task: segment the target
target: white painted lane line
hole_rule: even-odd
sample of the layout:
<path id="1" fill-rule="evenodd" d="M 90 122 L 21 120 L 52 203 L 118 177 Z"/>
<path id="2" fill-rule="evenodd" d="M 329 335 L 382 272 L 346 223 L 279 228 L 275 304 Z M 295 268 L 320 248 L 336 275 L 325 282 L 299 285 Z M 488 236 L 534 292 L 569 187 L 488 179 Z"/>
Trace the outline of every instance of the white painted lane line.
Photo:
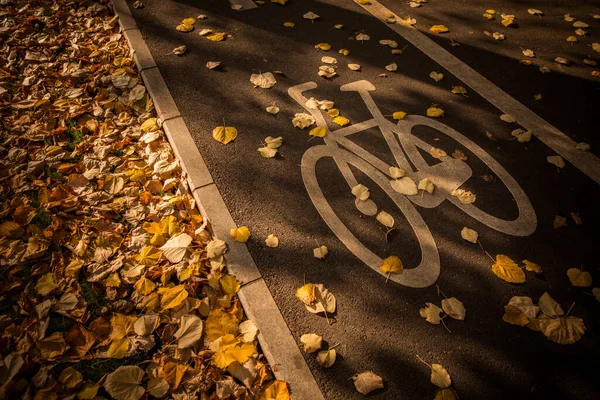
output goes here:
<path id="1" fill-rule="evenodd" d="M 420 50 L 479 94 L 500 110 L 515 117 L 518 123 L 526 129 L 531 129 L 536 137 L 571 163 L 595 182 L 600 184 L 600 160 L 593 154 L 576 149 L 577 143 L 539 116 L 464 63 L 444 49 L 418 30 L 399 22 L 391 24 L 386 22 L 388 15 L 394 15 L 397 21 L 401 21 L 401 18 L 375 0 L 370 0 L 370 4 L 360 6 L 363 8 Z"/>

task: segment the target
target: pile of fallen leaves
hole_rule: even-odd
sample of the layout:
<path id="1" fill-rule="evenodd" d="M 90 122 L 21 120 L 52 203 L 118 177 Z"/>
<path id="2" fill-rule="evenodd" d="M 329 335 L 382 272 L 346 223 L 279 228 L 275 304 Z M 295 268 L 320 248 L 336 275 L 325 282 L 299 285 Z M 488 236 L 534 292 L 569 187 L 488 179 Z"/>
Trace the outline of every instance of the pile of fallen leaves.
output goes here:
<path id="1" fill-rule="evenodd" d="M 206 222 L 196 209 L 184 175 L 161 130 L 161 121 L 154 116 L 154 106 L 136 70 L 125 40 L 106 1 L 57 1 L 3 2 L 0 17 L 0 277 L 0 398 L 87 399 L 111 397 L 126 400 L 169 395 L 175 399 L 289 398 L 285 382 L 275 381 L 256 345 L 257 328 L 245 318 L 237 295 L 241 283 L 226 273 L 224 264 L 225 242 L 212 239 Z"/>

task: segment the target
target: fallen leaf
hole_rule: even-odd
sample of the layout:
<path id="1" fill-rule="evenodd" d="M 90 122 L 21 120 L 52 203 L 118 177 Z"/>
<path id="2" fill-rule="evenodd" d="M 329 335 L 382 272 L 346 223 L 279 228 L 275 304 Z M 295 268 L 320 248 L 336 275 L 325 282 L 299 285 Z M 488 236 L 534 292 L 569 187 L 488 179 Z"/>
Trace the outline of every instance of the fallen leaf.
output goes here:
<path id="1" fill-rule="evenodd" d="M 554 300 L 546 291 L 540 298 L 538 302 L 539 307 L 542 312 L 543 313 L 548 316 L 551 317 L 561 316 L 565 314 L 562 308 L 559 303 Z"/>
<path id="2" fill-rule="evenodd" d="M 391 186 L 393 190 L 399 193 L 406 195 L 414 195 L 418 194 L 418 189 L 416 184 L 410 177 L 404 177 L 399 179 L 390 181 Z"/>
<path id="3" fill-rule="evenodd" d="M 537 9 L 529 8 L 528 11 L 529 14 L 534 15 L 542 16 L 543 14 L 543 12 Z"/>
<path id="4" fill-rule="evenodd" d="M 517 138 L 517 141 L 521 143 L 529 142 L 531 140 L 532 136 L 532 130 L 523 131 L 525 130 L 519 128 L 512 131 L 511 134 L 513 137 Z"/>
<path id="5" fill-rule="evenodd" d="M 571 268 L 567 270 L 567 275 L 572 285 L 578 287 L 592 287 L 592 277 L 590 273 L 586 271 L 585 272 L 579 269 L 575 268 Z"/>
<path id="6" fill-rule="evenodd" d="M 557 156 L 548 156 L 547 158 L 547 162 L 552 164 L 561 169 L 565 167 L 565 163 L 563 158 L 561 156 L 555 155 Z"/>
<path id="7" fill-rule="evenodd" d="M 477 243 L 478 239 L 478 233 L 475 231 L 466 227 L 462 227 L 464 228 L 461 231 L 461 237 L 465 240 L 473 243 Z"/>
<path id="8" fill-rule="evenodd" d="M 163 253 L 163 254 L 170 262 L 175 263 L 180 262 L 183 258 L 189 246 L 192 241 L 192 237 L 185 233 L 182 233 L 177 235 L 170 238 L 160 249 Z"/>
<path id="9" fill-rule="evenodd" d="M 324 368 L 329 368 L 335 363 L 336 357 L 336 352 L 334 348 L 329 348 L 331 349 L 320 351 L 317 355 L 317 362 Z"/>
<path id="10" fill-rule="evenodd" d="M 313 304 L 316 299 L 315 290 L 315 285 L 311 283 L 308 283 L 297 289 L 296 293 L 296 297 L 302 301 L 305 305 L 309 305 Z"/>
<path id="11" fill-rule="evenodd" d="M 217 340 L 220 340 L 218 350 L 213 355 L 213 360 L 216 366 L 222 369 L 226 368 L 232 363 L 236 361 L 243 365 L 256 351 L 256 346 L 252 343 L 245 343 L 231 334 L 227 334 Z"/>
<path id="12" fill-rule="evenodd" d="M 328 129 L 325 127 L 314 127 L 309 133 L 309 135 L 316 137 L 323 137 L 327 136 L 328 132 Z"/>
<path id="13" fill-rule="evenodd" d="M 279 107 L 273 105 L 266 108 L 266 110 L 269 114 L 276 115 L 280 111 Z"/>
<path id="14" fill-rule="evenodd" d="M 389 172 L 390 176 L 394 179 L 397 179 L 402 177 L 405 175 L 405 171 L 402 169 L 397 167 L 391 166 L 389 168 Z"/>
<path id="15" fill-rule="evenodd" d="M 406 117 L 407 113 L 402 111 L 397 111 L 392 114 L 392 118 L 396 120 L 402 120 Z"/>
<path id="16" fill-rule="evenodd" d="M 380 267 L 381 271 L 389 276 L 392 273 L 402 273 L 403 269 L 403 264 L 399 257 L 395 256 L 390 256 L 382 260 Z"/>
<path id="17" fill-rule="evenodd" d="M 384 388 L 383 379 L 371 371 L 364 371 L 353 376 L 352 379 L 354 381 L 354 385 L 357 391 L 362 394 L 366 395 L 371 392 L 378 389 Z"/>
<path id="18" fill-rule="evenodd" d="M 356 199 L 361 201 L 365 201 L 370 198 L 370 193 L 369 189 L 365 186 L 361 184 L 356 184 L 351 190 L 352 194 L 354 195 Z"/>
<path id="19" fill-rule="evenodd" d="M 238 228 L 233 228 L 230 230 L 230 234 L 231 238 L 238 242 L 243 243 L 245 243 L 249 238 L 251 234 L 249 230 L 246 226 L 242 226 Z"/>
<path id="20" fill-rule="evenodd" d="M 248 343 L 255 341 L 258 333 L 258 329 L 252 320 L 246 320 L 239 324 L 239 333 L 242 337 L 243 341 Z"/>
<path id="21" fill-rule="evenodd" d="M 275 235 L 271 234 L 265 239 L 265 242 L 268 247 L 275 248 L 279 246 L 279 240 Z"/>
<path id="22" fill-rule="evenodd" d="M 496 255 L 496 262 L 492 266 L 492 270 L 496 276 L 508 282 L 513 283 L 523 283 L 527 280 L 525 274 L 523 271 L 513 260 L 508 257 L 504 255 Z"/>
<path id="23" fill-rule="evenodd" d="M 432 117 L 436 117 L 436 118 L 445 116 L 444 115 L 444 110 L 440 108 L 432 106 L 427 109 L 427 116 Z"/>
<path id="24" fill-rule="evenodd" d="M 553 225 L 554 229 L 559 229 L 559 228 L 568 226 L 567 218 L 566 218 L 562 216 L 556 215 L 554 220 Z"/>
<path id="25" fill-rule="evenodd" d="M 434 400 L 457 400 L 459 399 L 458 395 L 454 389 L 450 387 L 451 388 L 439 389 L 436 390 Z"/>
<path id="26" fill-rule="evenodd" d="M 319 15 L 316 14 L 312 12 L 309 12 L 305 14 L 304 13 L 303 18 L 306 19 L 313 21 L 316 19 L 320 18 Z"/>
<path id="27" fill-rule="evenodd" d="M 358 64 L 347 64 L 347 67 L 351 70 L 355 71 L 359 71 L 361 70 L 361 66 Z"/>
<path id="28" fill-rule="evenodd" d="M 429 193 L 429 194 L 433 194 L 435 187 L 433 183 L 429 179 L 425 178 L 419 182 L 418 187 L 419 190 L 422 190 Z"/>
<path id="29" fill-rule="evenodd" d="M 314 257 L 318 259 L 324 259 L 328 253 L 328 248 L 325 246 L 321 246 L 314 249 L 313 252 Z"/>
<path id="30" fill-rule="evenodd" d="M 533 97 L 535 101 L 538 101 L 542 99 L 542 95 L 538 93 L 539 94 L 534 95 Z"/>
<path id="31" fill-rule="evenodd" d="M 219 61 L 210 61 L 206 63 L 206 68 L 211 70 L 215 69 L 221 65 L 221 62 Z"/>
<path id="32" fill-rule="evenodd" d="M 457 94 L 466 95 L 467 91 L 466 90 L 463 86 L 453 86 L 451 92 L 455 94 Z"/>
<path id="33" fill-rule="evenodd" d="M 534 305 L 532 299 L 526 296 L 513 296 L 509 301 L 508 305 L 510 305 L 518 308 L 523 314 L 529 318 L 536 318 L 539 312 L 540 307 Z"/>
<path id="34" fill-rule="evenodd" d="M 442 25 L 433 25 L 430 29 L 430 31 L 437 34 L 450 32 L 449 31 L 449 30 L 446 26 Z"/>
<path id="35" fill-rule="evenodd" d="M 541 265 L 540 267 L 539 265 L 527 260 L 523 260 L 522 262 L 523 262 L 527 271 L 534 272 L 537 274 L 542 274 L 543 272 Z"/>
<path id="36" fill-rule="evenodd" d="M 284 22 L 283 26 L 286 27 L 290 28 L 294 28 L 295 27 L 295 23 L 291 22 Z"/>
<path id="37" fill-rule="evenodd" d="M 464 320 L 466 312 L 466 310 L 462 302 L 454 297 L 442 300 L 441 303 L 443 311 L 449 316 L 454 319 L 460 320 Z"/>
<path id="38" fill-rule="evenodd" d="M 217 126 L 213 131 L 213 138 L 221 143 L 226 144 L 236 139 L 238 133 L 237 129 L 233 127 Z"/>
<path id="39" fill-rule="evenodd" d="M 421 317 L 426 319 L 426 321 L 432 324 L 436 325 L 440 324 L 441 320 L 440 316 L 442 309 L 432 303 L 426 303 L 426 307 L 421 308 L 419 311 Z"/>
<path id="40" fill-rule="evenodd" d="M 503 321 L 504 321 L 512 325 L 525 326 L 530 322 L 529 318 L 517 307 L 511 304 L 504 306 L 505 310 L 503 317 Z"/>
<path id="41" fill-rule="evenodd" d="M 173 335 L 177 341 L 177 348 L 182 349 L 188 348 L 193 346 L 201 340 L 203 329 L 203 322 L 198 316 L 191 314 L 186 314 L 181 317 L 180 321 L 179 328 Z"/>
<path id="42" fill-rule="evenodd" d="M 347 49 L 343 48 L 338 51 L 338 52 L 343 55 L 346 56 L 350 54 L 350 51 Z"/>
<path id="43" fill-rule="evenodd" d="M 391 72 L 396 71 L 397 69 L 397 64 L 394 62 L 393 62 L 388 65 L 385 66 L 385 69 Z"/>
<path id="44" fill-rule="evenodd" d="M 445 368 L 440 364 L 431 364 L 431 374 L 430 381 L 436 386 L 442 389 L 448 388 L 451 384 L 451 380 L 450 376 Z"/>
<path id="45" fill-rule="evenodd" d="M 429 76 L 434 80 L 437 82 L 441 81 L 444 77 L 445 76 L 441 73 L 435 72 L 431 72 Z"/>
<path id="46" fill-rule="evenodd" d="M 336 299 L 334 295 L 327 289 L 321 284 L 314 284 L 314 288 L 315 300 L 310 304 L 305 304 L 305 308 L 312 313 L 317 314 L 322 312 L 325 313 L 331 313 L 335 312 L 336 306 Z"/>
<path id="47" fill-rule="evenodd" d="M 219 42 L 225 40 L 226 36 L 226 33 L 222 32 L 215 32 L 217 33 L 206 34 L 208 35 L 203 35 L 205 38 L 211 41 L 215 42 Z"/>
<path id="48" fill-rule="evenodd" d="M 429 151 L 429 153 L 433 158 L 440 159 L 443 157 L 447 156 L 447 153 L 443 150 L 435 147 L 431 147 Z"/>
<path id="49" fill-rule="evenodd" d="M 476 200 L 476 195 L 469 191 L 466 191 L 462 189 L 456 189 L 451 192 L 451 195 L 456 197 L 462 204 L 466 204 L 466 205 L 474 203 Z"/>
<path id="50" fill-rule="evenodd" d="M 505 35 L 501 33 L 497 32 L 494 32 L 492 35 L 494 39 L 500 41 L 505 40 Z"/>
<path id="51" fill-rule="evenodd" d="M 380 223 L 388 228 L 392 229 L 395 223 L 394 219 L 391 215 L 384 211 L 382 211 L 377 214 L 376 219 Z"/>
<path id="52" fill-rule="evenodd" d="M 270 88 L 276 84 L 276 80 L 274 76 L 270 71 L 265 73 L 257 74 L 252 74 L 250 78 L 250 82 L 254 84 L 256 88 L 257 87 L 266 89 Z"/>
<path id="53" fill-rule="evenodd" d="M 540 319 L 540 329 L 545 336 L 552 341 L 561 344 L 571 344 L 577 342 L 582 336 L 586 332 L 586 328 L 582 319 L 574 316 L 565 316 L 567 317 L 544 319 Z"/>
<path id="54" fill-rule="evenodd" d="M 311 333 L 307 334 L 303 334 L 299 340 L 304 344 L 304 351 L 308 353 L 312 353 L 321 349 L 322 343 L 322 337 L 316 334 Z"/>
<path id="55" fill-rule="evenodd" d="M 186 289 L 184 285 L 177 285 L 165 291 L 162 295 L 160 302 L 161 308 L 164 310 L 177 308 L 188 298 L 189 294 Z"/>
<path id="56" fill-rule="evenodd" d="M 117 367 L 115 371 L 109 374 L 106 379 L 104 385 L 105 390 L 114 398 L 118 400 L 136 400 L 144 396 L 145 390 L 141 385 L 142 380 L 145 374 L 144 370 L 137 366 L 131 365 Z"/>
<path id="57" fill-rule="evenodd" d="M 305 113 L 297 113 L 293 119 L 292 118 L 292 123 L 294 127 L 299 127 L 297 128 L 303 129 L 315 123 L 316 122 L 314 118 L 310 115 Z"/>
<path id="58" fill-rule="evenodd" d="M 362 33 L 360 33 L 356 35 L 356 40 L 361 41 L 361 42 L 370 40 L 370 36 L 366 34 Z"/>
<path id="59" fill-rule="evenodd" d="M 332 122 L 336 123 L 337 125 L 342 126 L 348 125 L 350 121 L 346 118 L 342 116 L 338 116 L 334 118 L 333 118 Z"/>
<path id="60" fill-rule="evenodd" d="M 266 385 L 258 394 L 257 400 L 290 400 L 290 395 L 285 381 L 276 380 Z"/>

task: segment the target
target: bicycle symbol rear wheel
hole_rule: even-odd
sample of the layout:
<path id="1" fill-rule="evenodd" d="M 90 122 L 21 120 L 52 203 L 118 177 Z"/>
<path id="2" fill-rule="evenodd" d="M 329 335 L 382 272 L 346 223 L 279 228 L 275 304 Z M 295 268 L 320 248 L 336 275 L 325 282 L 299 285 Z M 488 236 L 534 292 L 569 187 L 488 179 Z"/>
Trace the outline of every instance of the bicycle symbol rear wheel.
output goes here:
<path id="1" fill-rule="evenodd" d="M 430 231 L 422 217 L 408 198 L 392 190 L 389 183 L 389 178 L 379 170 L 351 152 L 325 145 L 310 147 L 303 155 L 301 166 L 303 180 L 308 193 L 314 205 L 323 219 L 334 233 L 352 253 L 376 272 L 387 277 L 380 269 L 382 259 L 365 246 L 348 228 L 340 219 L 327 200 L 317 180 L 316 169 L 317 162 L 322 158 L 331 157 L 338 158 L 360 170 L 387 193 L 397 206 L 409 223 L 414 231 L 421 249 L 421 261 L 417 267 L 405 270 L 400 274 L 391 275 L 389 279 L 401 285 L 417 288 L 423 288 L 432 285 L 438 278 L 440 271 L 440 259 L 436 244 Z"/>

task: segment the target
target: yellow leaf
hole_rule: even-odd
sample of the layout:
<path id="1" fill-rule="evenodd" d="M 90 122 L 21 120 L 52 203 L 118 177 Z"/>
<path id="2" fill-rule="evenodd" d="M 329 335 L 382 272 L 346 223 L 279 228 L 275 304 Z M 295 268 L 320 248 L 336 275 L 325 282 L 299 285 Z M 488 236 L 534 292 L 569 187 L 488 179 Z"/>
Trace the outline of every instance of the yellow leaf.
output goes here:
<path id="1" fill-rule="evenodd" d="M 333 119 L 333 122 L 339 125 L 339 126 L 343 126 L 347 125 L 350 121 L 346 118 L 342 116 L 338 116 Z"/>
<path id="2" fill-rule="evenodd" d="M 156 288 L 156 284 L 152 281 L 145 277 L 141 277 L 134 285 L 134 287 L 138 292 L 139 293 L 143 295 L 147 295 L 151 293 Z"/>
<path id="3" fill-rule="evenodd" d="M 314 286 L 312 283 L 308 283 L 297 289 L 296 293 L 296 297 L 300 299 L 303 303 L 307 305 L 311 305 L 315 300 L 316 299 L 314 290 Z"/>
<path id="4" fill-rule="evenodd" d="M 542 274 L 543 272 L 543 270 L 541 266 L 532 262 L 527 260 L 523 260 L 523 264 L 524 264 L 527 271 L 535 272 L 537 274 Z"/>
<path id="5" fill-rule="evenodd" d="M 430 31 L 437 34 L 444 33 L 448 32 L 449 30 L 446 26 L 442 25 L 433 25 L 430 29 Z"/>
<path id="6" fill-rule="evenodd" d="M 176 26 L 176 30 L 183 32 L 189 32 L 193 30 L 194 29 L 193 25 L 189 24 L 181 24 Z"/>
<path id="7" fill-rule="evenodd" d="M 271 0 L 272 3 L 280 4 L 281 5 L 285 5 L 288 0 Z"/>
<path id="8" fill-rule="evenodd" d="M 222 41 L 225 39 L 226 35 L 224 32 L 217 32 L 219 33 L 214 33 L 204 36 L 206 38 L 211 41 L 216 42 Z"/>
<path id="9" fill-rule="evenodd" d="M 117 340 L 127 336 L 130 333 L 134 332 L 135 329 L 134 326 L 138 318 L 135 316 L 130 316 L 118 313 L 115 313 L 111 320 L 111 328 L 110 339 Z"/>
<path id="10" fill-rule="evenodd" d="M 313 128 L 309 133 L 309 135 L 317 137 L 324 137 L 326 136 L 328 132 L 326 127 L 315 127 L 317 128 Z"/>
<path id="11" fill-rule="evenodd" d="M 226 334 L 220 340 L 219 349 L 213 356 L 213 360 L 218 368 L 224 369 L 228 367 L 231 363 L 236 361 L 243 365 L 257 350 L 253 343 L 245 343 L 231 334 Z"/>
<path id="12" fill-rule="evenodd" d="M 451 388 L 439 389 L 436 390 L 434 400 L 458 400 L 459 398 L 456 392 L 453 388 L 449 387 Z"/>
<path id="13" fill-rule="evenodd" d="M 542 99 L 542 95 L 538 93 L 539 94 L 537 94 L 533 96 L 534 100 L 538 101 Z"/>
<path id="14" fill-rule="evenodd" d="M 570 268 L 567 272 L 568 277 L 572 285 L 578 287 L 591 287 L 592 283 L 592 275 L 588 272 L 583 272 L 582 270 L 575 268 Z"/>
<path id="15" fill-rule="evenodd" d="M 343 48 L 338 51 L 338 52 L 343 55 L 346 56 L 350 54 L 350 51 L 347 49 Z"/>
<path id="16" fill-rule="evenodd" d="M 427 116 L 432 117 L 440 117 L 444 116 L 444 110 L 440 108 L 432 106 L 427 109 Z"/>
<path id="17" fill-rule="evenodd" d="M 369 5 L 371 4 L 369 0 L 357 0 L 357 3 L 361 5 Z"/>
<path id="18" fill-rule="evenodd" d="M 426 319 L 426 321 L 432 324 L 438 325 L 441 321 L 440 314 L 442 311 L 442 309 L 432 303 L 426 303 L 426 307 L 421 308 L 419 311 L 421 317 Z"/>
<path id="19" fill-rule="evenodd" d="M 331 117 L 335 117 L 339 116 L 339 110 L 335 108 L 331 108 L 333 109 L 328 110 L 328 115 Z"/>
<path id="20" fill-rule="evenodd" d="M 391 52 L 392 54 L 397 55 L 403 54 L 403 53 L 402 49 L 392 49 Z"/>
<path id="21" fill-rule="evenodd" d="M 441 157 L 443 157 L 447 156 L 447 153 L 443 150 L 435 147 L 431 147 L 429 151 L 429 154 L 433 157 L 437 159 L 441 159 Z"/>
<path id="22" fill-rule="evenodd" d="M 318 49 L 325 51 L 329 51 L 331 49 L 331 45 L 327 43 L 319 43 L 314 46 L 317 50 Z"/>
<path id="23" fill-rule="evenodd" d="M 70 389 L 74 388 L 82 382 L 83 378 L 82 374 L 71 366 L 64 369 L 61 373 L 58 380 L 63 385 Z"/>
<path id="24" fill-rule="evenodd" d="M 397 273 L 402 273 L 403 269 L 403 264 L 399 257 L 395 256 L 390 256 L 382 260 L 382 264 L 380 266 L 381 271 L 386 274 Z"/>
<path id="25" fill-rule="evenodd" d="M 456 94 L 460 94 L 464 95 L 468 92 L 466 90 L 463 86 L 453 86 L 452 89 L 452 93 Z"/>
<path id="26" fill-rule="evenodd" d="M 269 383 L 258 393 L 257 400 L 290 400 L 290 395 L 287 386 L 287 382 L 279 380 L 274 381 Z"/>
<path id="27" fill-rule="evenodd" d="M 146 133 L 151 132 L 153 132 L 159 130 L 158 124 L 157 122 L 157 118 L 149 118 L 143 122 L 141 126 L 142 131 Z"/>
<path id="28" fill-rule="evenodd" d="M 405 118 L 407 114 L 406 112 L 400 111 L 396 111 L 398 112 L 394 112 L 392 116 L 394 120 L 401 120 Z"/>
<path id="29" fill-rule="evenodd" d="M 240 288 L 240 284 L 235 277 L 236 276 L 230 275 L 224 275 L 220 280 L 220 284 L 222 289 L 224 293 L 228 295 L 233 296 L 237 293 Z"/>
<path id="30" fill-rule="evenodd" d="M 54 273 L 50 272 L 41 277 L 38 281 L 35 287 L 36 292 L 41 296 L 45 296 L 47 295 L 56 289 L 57 289 L 61 286 L 56 282 L 56 277 Z"/>
<path id="31" fill-rule="evenodd" d="M 509 304 L 503 307 L 505 308 L 505 313 L 503 317 L 503 321 L 513 325 L 525 326 L 529 323 L 529 319 L 519 308 L 514 305 Z"/>
<path id="32" fill-rule="evenodd" d="M 504 255 L 496 255 L 496 263 L 492 265 L 492 270 L 496 276 L 508 282 L 513 283 L 523 283 L 527 280 L 525 274 L 523 271 L 513 260 L 508 257 Z"/>
<path id="33" fill-rule="evenodd" d="M 93 400 L 97 395 L 98 389 L 99 391 L 99 386 L 90 382 L 86 382 L 82 388 L 77 392 L 76 396 L 78 400 Z"/>
<path id="34" fill-rule="evenodd" d="M 238 132 L 236 128 L 232 127 L 217 126 L 213 131 L 213 138 L 221 143 L 226 144 L 237 138 Z"/>
<path id="35" fill-rule="evenodd" d="M 575 43 L 578 42 L 578 38 L 575 36 L 568 36 L 566 40 L 567 40 L 567 42 Z"/>
<path id="36" fill-rule="evenodd" d="M 186 300 L 189 294 L 183 285 L 178 285 L 169 289 L 162 295 L 160 303 L 162 310 L 171 309 L 178 307 Z"/>
<path id="37" fill-rule="evenodd" d="M 128 337 L 121 337 L 123 338 L 113 340 L 110 345 L 107 351 L 107 357 L 112 358 L 119 359 L 124 357 L 127 353 L 131 347 L 131 343 Z"/>
<path id="38" fill-rule="evenodd" d="M 320 351 L 317 355 L 317 362 L 324 368 L 328 368 L 332 366 L 335 362 L 337 354 L 336 355 L 336 350 L 333 348 L 328 348 L 330 349 Z"/>
<path id="39" fill-rule="evenodd" d="M 228 313 L 220 308 L 218 308 L 211 311 L 206 321 L 206 335 L 210 341 L 214 341 L 227 334 L 237 334 L 238 330 L 239 322 L 235 316 Z"/>
<path id="40" fill-rule="evenodd" d="M 141 264 L 147 266 L 152 266 L 156 264 L 160 258 L 163 253 L 154 246 L 145 246 L 140 253 L 140 254 L 135 256 L 136 261 Z"/>
<path id="41" fill-rule="evenodd" d="M 565 317 L 553 318 L 540 318 L 539 323 L 542 333 L 552 341 L 561 344 L 571 344 L 577 342 L 585 332 L 586 328 L 581 318 L 570 316 Z"/>
<path id="42" fill-rule="evenodd" d="M 122 282 L 119 276 L 119 274 L 115 272 L 115 273 L 110 274 L 103 282 L 105 286 L 109 287 L 113 287 L 115 288 L 120 287 Z"/>
<path id="43" fill-rule="evenodd" d="M 197 19 L 190 17 L 188 18 L 183 19 L 181 23 L 183 24 L 190 25 L 194 25 Z"/>
<path id="44" fill-rule="evenodd" d="M 251 234 L 249 230 L 246 226 L 242 226 L 238 228 L 232 228 L 230 231 L 230 236 L 235 240 L 238 242 L 242 243 L 246 242 L 249 238 Z"/>
<path id="45" fill-rule="evenodd" d="M 445 368 L 440 364 L 431 364 L 431 375 L 430 380 L 433 384 L 442 389 L 448 388 L 451 384 L 451 380 L 450 376 Z"/>
<path id="46" fill-rule="evenodd" d="M 284 22 L 283 26 L 286 27 L 292 28 L 296 26 L 295 25 L 293 22 Z"/>
<path id="47" fill-rule="evenodd" d="M 322 337 L 316 334 L 311 333 L 307 334 L 303 334 L 299 340 L 304 344 L 304 351 L 308 353 L 312 353 L 316 351 L 321 349 L 322 343 Z"/>
<path id="48" fill-rule="evenodd" d="M 522 60 L 519 62 L 525 65 L 530 65 L 533 63 L 529 60 L 523 59 L 525 60 Z"/>
<path id="49" fill-rule="evenodd" d="M 483 14 L 483 17 L 489 20 L 495 19 L 494 18 L 493 14 L 487 13 L 487 12 Z"/>

